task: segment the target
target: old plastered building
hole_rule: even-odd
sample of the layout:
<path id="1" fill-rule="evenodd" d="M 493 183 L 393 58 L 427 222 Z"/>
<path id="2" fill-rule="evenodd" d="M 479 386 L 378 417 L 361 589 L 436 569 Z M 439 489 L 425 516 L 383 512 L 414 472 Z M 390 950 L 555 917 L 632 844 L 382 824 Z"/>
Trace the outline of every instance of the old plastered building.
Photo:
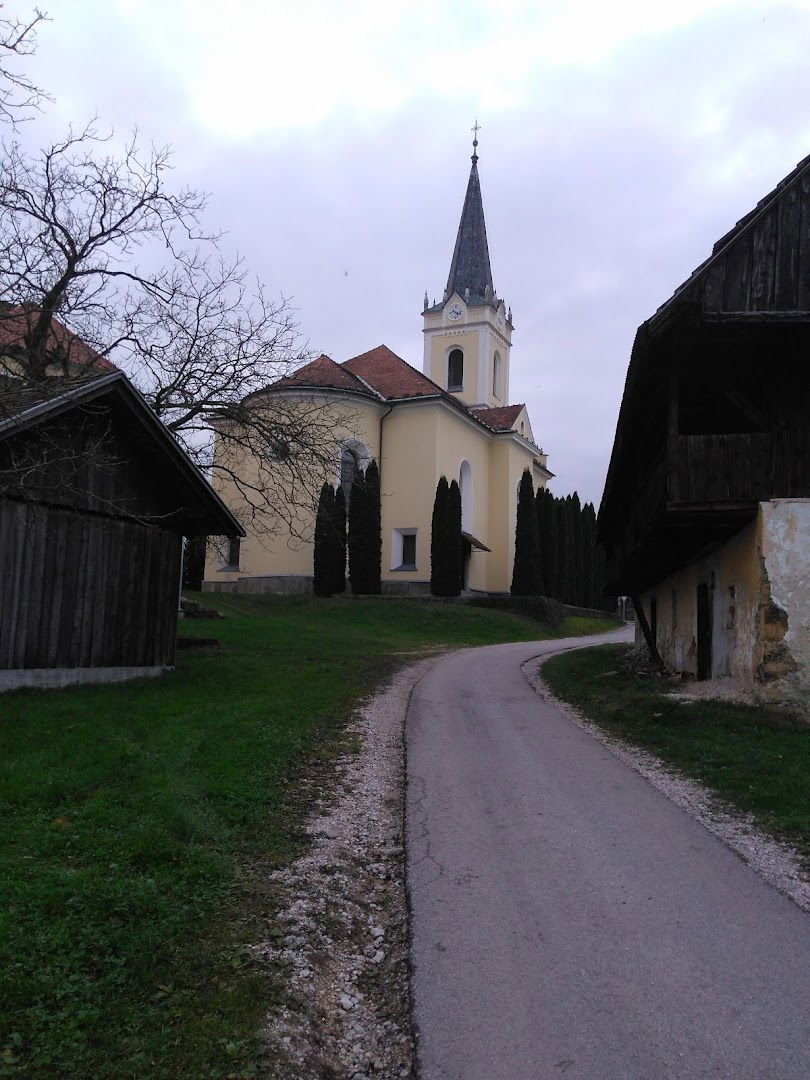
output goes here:
<path id="1" fill-rule="evenodd" d="M 430 578 L 430 529 L 435 490 L 441 475 L 458 480 L 462 497 L 462 528 L 467 542 L 466 585 L 471 590 L 506 592 L 511 582 L 518 483 L 525 468 L 531 471 L 536 489 L 551 477 L 544 452 L 537 446 L 524 404 L 509 404 L 512 316 L 493 286 L 474 142 L 471 170 L 447 285 L 440 303 L 430 304 L 425 296 L 423 371 L 419 371 L 383 345 L 338 364 L 324 355 L 259 393 L 246 404 L 299 403 L 303 413 L 313 409 L 332 410 L 336 418 L 332 449 L 326 462 L 317 462 L 318 479 L 349 487 L 353 473 L 375 459 L 380 467 L 383 590 L 390 592 L 427 591 Z M 313 575 L 313 508 L 306 516 L 270 537 L 248 531 L 247 540 L 207 559 L 205 589 L 249 591 L 310 591 Z M 273 480 L 274 461 L 245 457 L 238 468 L 251 484 Z M 240 485 L 221 482 L 220 493 L 240 517 Z"/>
<path id="2" fill-rule="evenodd" d="M 712 254 L 638 331 L 634 343 L 598 525 L 608 558 L 608 590 L 634 596 L 641 629 L 669 668 L 704 679 L 732 675 L 763 700 L 808 700 L 810 689 L 810 207 L 810 158 L 806 159 L 714 246 Z"/>

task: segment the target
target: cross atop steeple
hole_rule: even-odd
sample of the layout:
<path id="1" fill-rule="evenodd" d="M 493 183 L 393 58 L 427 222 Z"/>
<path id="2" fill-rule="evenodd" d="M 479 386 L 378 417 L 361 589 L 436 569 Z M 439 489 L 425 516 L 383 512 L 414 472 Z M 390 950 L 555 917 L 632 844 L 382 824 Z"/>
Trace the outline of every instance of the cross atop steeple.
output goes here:
<path id="1" fill-rule="evenodd" d="M 473 146 L 473 151 L 472 160 L 474 164 L 477 163 L 478 158 L 477 151 L 478 141 L 477 136 L 478 132 L 481 128 L 476 117 L 474 125 L 471 129 L 474 133 Z"/>

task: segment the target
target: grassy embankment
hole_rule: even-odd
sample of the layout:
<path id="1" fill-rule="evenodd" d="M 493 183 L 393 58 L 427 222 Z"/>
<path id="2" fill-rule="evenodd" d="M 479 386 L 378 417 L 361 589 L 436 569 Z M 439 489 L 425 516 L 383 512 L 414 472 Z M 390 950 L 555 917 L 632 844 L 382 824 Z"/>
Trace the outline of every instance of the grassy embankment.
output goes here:
<path id="1" fill-rule="evenodd" d="M 542 674 L 556 695 L 580 708 L 587 717 L 617 737 L 647 750 L 684 773 L 698 779 L 728 802 L 753 815 L 767 830 L 795 844 L 810 864 L 810 724 L 777 708 L 746 706 L 707 700 L 685 704 L 671 697 L 657 680 L 637 677 L 622 660 L 630 652 L 627 645 L 607 645 L 560 655 L 543 665 Z"/>
<path id="2" fill-rule="evenodd" d="M 558 636 L 514 615 L 453 605 L 399 602 L 211 597 L 228 616 L 224 621 L 187 621 L 181 633 L 220 639 L 221 648 L 179 653 L 177 671 L 158 680 L 48 692 L 18 692 L 0 699 L 0 1076 L 152 1080 L 255 1075 L 258 1048 L 255 1034 L 266 1003 L 281 990 L 282 972 L 273 980 L 251 968 L 244 945 L 274 935 L 265 873 L 300 850 L 300 821 L 305 809 L 296 798 L 296 777 L 307 761 L 339 751 L 342 725 L 358 700 L 404 660 L 402 653 L 436 645 L 470 645 Z M 582 634 L 605 625 L 574 619 L 561 632 Z"/>

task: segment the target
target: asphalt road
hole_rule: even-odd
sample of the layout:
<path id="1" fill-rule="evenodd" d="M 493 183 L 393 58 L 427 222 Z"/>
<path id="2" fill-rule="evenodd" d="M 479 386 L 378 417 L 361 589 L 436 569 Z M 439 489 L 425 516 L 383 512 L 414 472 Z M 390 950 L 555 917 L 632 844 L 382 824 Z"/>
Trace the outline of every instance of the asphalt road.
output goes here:
<path id="1" fill-rule="evenodd" d="M 737 1080 L 809 1080 L 810 1069 L 810 918 L 753 873 L 736 855 L 605 748 L 537 696 L 519 670 L 523 660 L 561 647 L 553 642 L 497 646 L 454 653 L 436 663 L 414 689 L 407 716 L 407 867 L 412 919 L 413 996 L 421 1080 L 666 1080 L 689 1077 Z"/>

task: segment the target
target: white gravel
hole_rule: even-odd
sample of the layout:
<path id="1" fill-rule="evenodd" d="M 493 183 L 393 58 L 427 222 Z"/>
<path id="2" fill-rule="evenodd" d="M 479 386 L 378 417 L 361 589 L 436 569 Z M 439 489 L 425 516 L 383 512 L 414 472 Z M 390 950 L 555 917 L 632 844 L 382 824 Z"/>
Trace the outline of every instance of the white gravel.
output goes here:
<path id="1" fill-rule="evenodd" d="M 726 803 L 695 780 L 686 777 L 664 764 L 652 754 L 632 746 L 605 732 L 569 704 L 556 698 L 539 673 L 542 666 L 551 656 L 529 660 L 523 667 L 524 674 L 534 689 L 584 730 L 603 744 L 617 757 L 643 776 L 660 792 L 699 821 L 705 828 L 729 846 L 766 881 L 792 900 L 804 911 L 810 911 L 810 875 L 802 867 L 800 859 L 795 849 L 765 833 L 752 817 Z"/>
<path id="2" fill-rule="evenodd" d="M 314 811 L 305 828 L 311 842 L 304 856 L 271 876 L 274 891 L 283 898 L 277 919 L 284 931 L 283 939 L 252 945 L 253 957 L 281 964 L 289 971 L 289 993 L 266 1017 L 265 1034 L 274 1077 L 284 1080 L 361 1080 L 366 1077 L 411 1077 L 413 1073 L 413 1038 L 410 1019 L 408 918 L 405 894 L 403 836 L 404 753 L 403 726 L 411 688 L 434 661 L 429 658 L 398 673 L 387 688 L 368 701 L 350 722 L 345 732 L 360 748 L 336 758 L 331 779 L 312 792 Z"/>

